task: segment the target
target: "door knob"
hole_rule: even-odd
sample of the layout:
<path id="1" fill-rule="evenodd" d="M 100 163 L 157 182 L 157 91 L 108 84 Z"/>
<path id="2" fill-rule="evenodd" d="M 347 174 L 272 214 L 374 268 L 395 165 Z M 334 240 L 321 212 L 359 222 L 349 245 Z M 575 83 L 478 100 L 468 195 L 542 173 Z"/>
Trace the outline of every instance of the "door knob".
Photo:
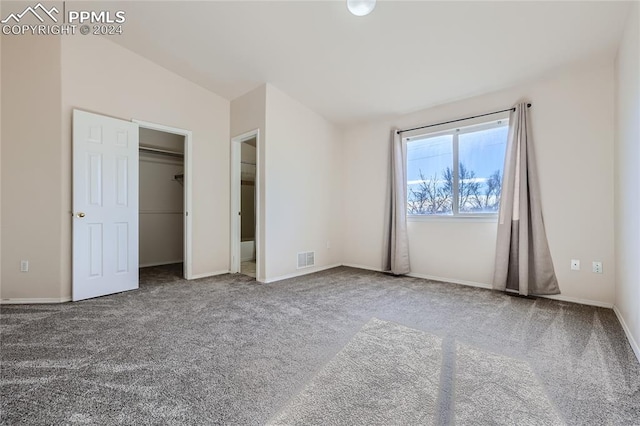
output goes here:
<path id="1" fill-rule="evenodd" d="M 82 218 L 86 217 L 85 216 L 85 213 L 81 212 L 79 212 L 78 214 L 77 212 L 77 217 Z"/>

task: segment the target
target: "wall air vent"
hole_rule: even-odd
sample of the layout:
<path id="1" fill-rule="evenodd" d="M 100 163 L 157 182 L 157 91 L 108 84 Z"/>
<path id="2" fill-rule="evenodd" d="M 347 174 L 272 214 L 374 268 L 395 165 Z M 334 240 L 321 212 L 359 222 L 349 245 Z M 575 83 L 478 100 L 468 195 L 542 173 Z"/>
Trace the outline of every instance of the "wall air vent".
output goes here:
<path id="1" fill-rule="evenodd" d="M 297 268 L 299 269 L 314 266 L 315 264 L 315 252 L 311 251 L 313 252 L 304 252 L 298 253 L 297 258 Z"/>

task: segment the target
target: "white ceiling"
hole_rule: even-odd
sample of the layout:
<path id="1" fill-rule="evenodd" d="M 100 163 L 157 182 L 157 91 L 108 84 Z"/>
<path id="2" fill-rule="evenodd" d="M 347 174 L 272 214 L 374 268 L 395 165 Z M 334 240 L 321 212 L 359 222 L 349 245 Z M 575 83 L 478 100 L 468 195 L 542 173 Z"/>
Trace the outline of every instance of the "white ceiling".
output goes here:
<path id="1" fill-rule="evenodd" d="M 271 1 L 159 2 L 106 2 L 105 9 L 121 8 L 127 12 L 124 35 L 110 39 L 230 100 L 268 82 L 332 121 L 345 124 L 390 114 L 400 114 L 511 86 L 546 72 L 595 55 L 614 55 L 623 30 L 630 3 L 607 1 L 533 2 L 511 1 L 379 1 L 372 15 L 357 18 L 348 13 L 345 1 Z"/>

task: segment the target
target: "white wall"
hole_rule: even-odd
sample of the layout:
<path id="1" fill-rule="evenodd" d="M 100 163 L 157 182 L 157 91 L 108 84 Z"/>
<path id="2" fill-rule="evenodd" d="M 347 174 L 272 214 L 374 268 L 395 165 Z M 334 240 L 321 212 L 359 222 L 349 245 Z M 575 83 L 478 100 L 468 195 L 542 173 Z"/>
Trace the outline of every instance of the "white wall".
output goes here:
<path id="1" fill-rule="evenodd" d="M 309 272 L 342 263 L 342 155 L 340 134 L 336 127 L 317 114 L 271 85 L 267 85 L 266 108 L 265 166 L 266 174 L 266 251 L 267 281 Z M 315 251 L 315 268 L 297 270 L 297 252 Z"/>
<path id="2" fill-rule="evenodd" d="M 615 303 L 616 309 L 638 358 L 640 359 L 640 276 L 640 229 L 638 215 L 640 208 L 640 168 L 640 47 L 639 18 L 640 8 L 636 2 L 630 15 L 616 61 L 617 117 L 617 128 L 615 151 L 615 191 L 616 283 L 616 296 Z"/>
<path id="3" fill-rule="evenodd" d="M 2 203 L 2 286 L 0 295 L 2 299 L 23 299 L 36 298 L 42 301 L 60 301 L 63 283 L 61 252 L 61 220 L 70 220 L 68 209 L 62 205 L 62 193 L 60 99 L 60 39 L 56 37 L 26 36 L 3 36 L 1 40 L 2 46 L 2 165 L 1 169 Z M 20 272 L 20 260 L 29 260 L 29 272 Z"/>
<path id="4" fill-rule="evenodd" d="M 592 61 L 548 75 L 541 79 L 518 87 L 449 104 L 402 116 L 386 118 L 347 128 L 344 133 L 345 153 L 345 179 L 344 263 L 378 269 L 381 265 L 382 232 L 390 131 L 391 127 L 406 128 L 468 116 L 509 107 L 522 98 L 532 102 L 533 135 L 540 174 L 543 210 L 549 243 L 563 297 L 611 306 L 614 300 L 613 225 L 613 198 L 614 76 L 611 58 L 597 58 Z M 437 220 L 409 223 L 411 267 L 414 274 L 490 286 L 493 276 L 493 261 L 497 224 L 493 222 L 461 222 Z M 593 260 L 603 261 L 604 274 L 593 274 L 590 267 Z M 571 258 L 582 259 L 582 271 L 569 271 Z"/>

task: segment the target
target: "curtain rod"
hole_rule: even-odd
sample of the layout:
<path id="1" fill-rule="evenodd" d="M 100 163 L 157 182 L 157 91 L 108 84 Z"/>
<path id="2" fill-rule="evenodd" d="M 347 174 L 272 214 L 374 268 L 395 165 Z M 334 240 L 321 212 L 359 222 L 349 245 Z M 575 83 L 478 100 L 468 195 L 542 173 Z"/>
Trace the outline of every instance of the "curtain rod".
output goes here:
<path id="1" fill-rule="evenodd" d="M 406 132 L 442 125 L 471 119 L 487 116 L 509 111 L 515 111 L 515 107 L 506 109 L 473 116 L 453 120 L 422 126 L 403 130 L 399 130 L 395 133 L 400 134 Z M 531 107 L 532 105 L 531 103 L 527 103 L 527 107 Z"/>

